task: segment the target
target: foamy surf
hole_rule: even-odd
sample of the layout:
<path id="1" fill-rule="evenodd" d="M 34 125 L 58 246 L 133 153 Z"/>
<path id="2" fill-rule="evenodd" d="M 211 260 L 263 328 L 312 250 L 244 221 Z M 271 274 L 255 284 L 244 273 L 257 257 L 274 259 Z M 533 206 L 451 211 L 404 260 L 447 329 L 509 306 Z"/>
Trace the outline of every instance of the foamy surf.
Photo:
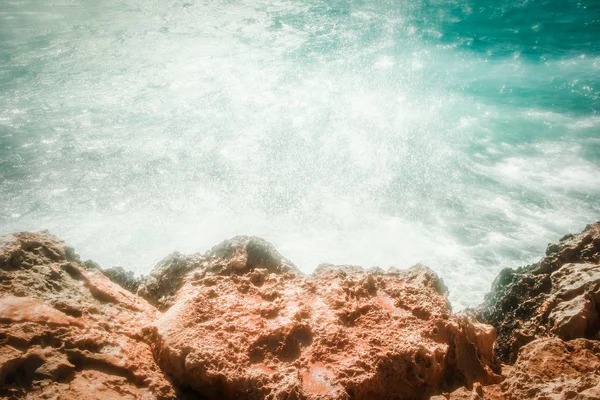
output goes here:
<path id="1" fill-rule="evenodd" d="M 118 1 L 94 2 L 80 0 L 43 4 L 25 2 L 0 4 L 0 59 L 0 226 L 2 231 L 49 229 L 103 266 L 123 265 L 146 274 L 161 257 L 173 250 L 201 252 L 223 239 L 239 234 L 263 235 L 307 273 L 323 262 L 406 267 L 418 262 L 429 265 L 445 279 L 455 309 L 478 303 L 500 269 L 535 262 L 548 243 L 600 217 L 600 143 L 598 139 L 598 50 L 592 41 L 598 7 L 590 1 L 584 10 L 573 4 L 571 22 L 564 26 L 545 18 L 547 2 L 529 2 L 523 21 L 507 18 L 518 4 L 478 7 L 400 1 L 384 5 L 311 1 L 250 2 Z M 481 25 L 478 17 L 498 23 Z M 567 29 L 578 23 L 578 33 Z"/>

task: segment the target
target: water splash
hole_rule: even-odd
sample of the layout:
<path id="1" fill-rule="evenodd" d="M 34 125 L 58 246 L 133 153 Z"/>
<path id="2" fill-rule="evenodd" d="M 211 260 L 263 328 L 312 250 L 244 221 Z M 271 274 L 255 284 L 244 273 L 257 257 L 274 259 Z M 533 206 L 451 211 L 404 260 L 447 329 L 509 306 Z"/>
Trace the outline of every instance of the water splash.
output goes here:
<path id="1" fill-rule="evenodd" d="M 4 2 L 0 7 L 0 224 L 1 231 L 49 229 L 104 266 L 122 264 L 142 274 L 170 250 L 201 251 L 225 238 L 241 233 L 264 236 L 308 273 L 320 262 L 406 267 L 419 261 L 429 265 L 446 280 L 456 309 L 479 302 L 499 269 L 534 262 L 549 242 L 600 217 L 599 58 L 598 38 L 599 10 L 595 2 L 541 1 L 496 4 L 474 1 L 402 2 L 275 1 L 264 4 L 248 1 L 107 1 L 65 0 L 48 5 L 37 1 Z"/>

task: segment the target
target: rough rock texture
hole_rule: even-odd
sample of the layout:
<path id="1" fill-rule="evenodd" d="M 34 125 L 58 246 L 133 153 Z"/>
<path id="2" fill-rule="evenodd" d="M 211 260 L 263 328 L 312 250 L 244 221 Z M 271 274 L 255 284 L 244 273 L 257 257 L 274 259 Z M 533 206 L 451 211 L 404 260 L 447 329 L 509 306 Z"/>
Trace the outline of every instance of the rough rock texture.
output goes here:
<path id="1" fill-rule="evenodd" d="M 476 316 L 498 328 L 498 341 L 493 327 L 476 321 L 473 316 L 451 314 L 444 283 L 429 269 L 420 265 L 402 271 L 326 265 L 307 277 L 263 239 L 241 236 L 224 242 L 204 254 L 185 256 L 175 252 L 159 263 L 149 277 L 138 279 L 120 267 L 104 271 L 92 262 L 82 263 L 74 251 L 48 233 L 0 235 L 0 399 L 366 399 L 503 400 L 530 399 L 600 399 L 600 317 L 600 224 L 594 224 L 578 235 L 569 235 L 550 247 L 541 262 L 515 271 L 503 270 Z M 494 341 L 497 354 L 514 365 L 501 367 L 493 350 Z"/>
<path id="2" fill-rule="evenodd" d="M 502 383 L 488 386 L 474 385 L 472 389 L 460 388 L 451 393 L 431 397 L 431 400 L 565 400 L 573 399 L 582 400 L 600 399 L 600 342 L 586 339 L 575 339 L 568 342 L 558 338 L 541 338 L 523 346 L 520 351 L 516 363 L 512 366 L 505 366 L 502 371 L 505 379 Z"/>
<path id="3" fill-rule="evenodd" d="M 267 243 L 255 238 L 239 237 L 223 243 L 195 261 L 195 265 L 184 277 L 182 285 L 169 302 L 172 306 L 155 323 L 156 356 L 162 368 L 179 383 L 211 399 L 241 398 L 258 399 L 424 399 L 435 393 L 478 382 L 490 384 L 499 380 L 492 350 L 495 334 L 491 327 L 451 315 L 446 296 L 446 289 L 436 274 L 422 265 L 403 271 L 364 270 L 356 267 L 323 266 L 311 276 L 305 277 Z"/>
<path id="4" fill-rule="evenodd" d="M 271 265 L 289 270 L 299 271 L 290 261 L 281 256 L 273 246 L 263 239 L 256 237 L 238 236 L 216 246 L 204 255 L 197 254 L 189 255 L 183 255 L 178 252 L 172 253 L 159 262 L 148 277 L 142 278 L 138 285 L 137 294 L 146 299 L 161 310 L 165 310 L 172 306 L 177 292 L 184 283 L 187 275 L 192 270 L 206 267 L 211 259 L 218 268 L 226 268 L 223 272 L 241 272 L 252 269 L 257 264 Z M 228 264 L 224 267 L 214 260 L 226 259 Z"/>
<path id="5" fill-rule="evenodd" d="M 119 268 L 104 272 L 92 262 L 82 263 L 72 249 L 45 232 L 38 234 L 24 233 L 0 236 L 0 396 L 8 398 L 73 399 L 182 399 L 184 391 L 194 398 L 365 399 L 369 398 L 416 399 L 478 382 L 490 384 L 500 380 L 492 349 L 495 336 L 493 328 L 450 313 L 444 285 L 432 271 L 422 265 L 406 271 L 366 271 L 357 267 L 325 266 L 308 278 L 263 239 L 242 236 L 224 242 L 202 255 L 183 256 L 177 253 L 164 259 L 151 274 L 140 282 Z M 139 284 L 138 293 L 167 312 L 163 314 L 146 301 L 130 292 Z"/>
<path id="6" fill-rule="evenodd" d="M 474 384 L 472 390 L 462 387 L 458 389 L 451 393 L 447 393 L 442 395 L 432 396 L 429 400 L 478 400 L 489 399 L 491 398 L 488 393 L 484 393 L 484 390 L 481 384 Z M 497 385 L 494 385 L 495 388 Z M 491 386 L 487 387 L 490 388 Z"/>
<path id="7" fill-rule="evenodd" d="M 105 269 L 102 269 L 102 273 L 108 278 L 122 287 L 126 289 L 132 293 L 137 293 L 137 291 L 143 278 L 137 278 L 133 272 L 125 270 L 123 267 L 118 266 L 109 268 Z M 86 265 L 90 263 L 89 260 Z"/>
<path id="8" fill-rule="evenodd" d="M 164 310 L 171 306 L 175 295 L 177 291 L 182 286 L 185 275 L 191 270 L 197 266 L 197 255 L 186 256 L 176 252 L 169 255 L 159 262 L 148 277 L 142 278 L 138 285 L 137 294 L 145 299 L 159 309 Z"/>
<path id="9" fill-rule="evenodd" d="M 589 225 L 578 235 L 565 235 L 558 244 L 549 245 L 545 257 L 535 264 L 515 270 L 504 269 L 493 284 L 491 293 L 487 295 L 484 303 L 476 311 L 478 319 L 494 325 L 498 334 L 495 351 L 499 358 L 514 365 L 503 369 L 504 381 L 500 384 L 470 389 L 462 388 L 437 398 L 453 400 L 474 399 L 501 400 L 542 399 L 562 400 L 571 399 L 600 399 L 600 344 L 599 339 L 600 281 L 600 223 Z"/>
<path id="10" fill-rule="evenodd" d="M 500 395 L 497 399 L 512 400 L 532 399 L 537 400 L 547 399 L 558 400 L 575 399 L 579 400 L 600 399 L 600 342 L 583 339 L 576 339 L 568 342 L 557 338 L 545 338 L 536 340 L 522 347 L 515 365 L 507 375 L 506 380 L 499 385 Z M 490 394 L 487 398 L 495 398 Z"/>
<path id="11" fill-rule="evenodd" d="M 558 338 L 541 338 L 523 346 L 520 351 L 516 362 L 514 366 L 502 369 L 505 379 L 502 383 L 483 387 L 475 384 L 473 390 L 469 390 L 464 387 L 442 396 L 435 396 L 430 400 L 567 400 L 571 399 L 580 400 L 600 399 L 600 342 L 586 339 L 577 339 L 569 341 L 564 341 Z"/>
<path id="12" fill-rule="evenodd" d="M 600 324 L 599 314 L 600 304 L 600 222 L 587 226 L 583 232 L 577 235 L 569 234 L 562 238 L 559 243 L 549 246 L 545 257 L 535 264 L 515 270 L 506 269 L 502 271 L 493 284 L 491 293 L 487 295 L 485 301 L 476 311 L 478 319 L 495 327 L 498 335 L 495 347 L 496 354 L 503 362 L 514 363 L 521 347 L 537 338 L 546 337 L 558 337 L 566 340 L 578 338 L 598 339 Z"/>
<path id="13" fill-rule="evenodd" d="M 144 327 L 151 324 L 158 316 L 157 310 L 145 301 L 110 281 L 98 269 L 86 267 L 70 248 L 49 234 L 43 232 L 38 234 L 24 233 L 0 236 L 0 398 L 58 399 L 173 399 L 176 395 L 174 388 L 154 362 L 149 335 L 143 335 Z"/>

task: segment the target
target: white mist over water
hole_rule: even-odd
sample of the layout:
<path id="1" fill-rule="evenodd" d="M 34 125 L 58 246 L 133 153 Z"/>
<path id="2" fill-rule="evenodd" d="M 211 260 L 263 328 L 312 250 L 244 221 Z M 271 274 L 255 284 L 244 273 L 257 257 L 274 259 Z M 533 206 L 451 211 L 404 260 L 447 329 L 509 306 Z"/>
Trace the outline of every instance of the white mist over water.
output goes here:
<path id="1" fill-rule="evenodd" d="M 574 111 L 548 100 L 547 83 L 565 79 L 569 93 L 596 96 L 598 89 L 580 79 L 598 74 L 600 58 L 584 54 L 542 62 L 525 59 L 517 51 L 509 57 L 461 49 L 460 44 L 441 40 L 446 33 L 419 22 L 420 2 L 375 3 L 316 1 L 104 1 L 66 0 L 49 3 L 40 1 L 10 1 L 0 5 L 0 231 L 48 229 L 103 266 L 121 265 L 147 274 L 156 262 L 171 251 L 202 252 L 224 239 L 243 233 L 264 237 L 307 273 L 323 262 L 406 267 L 421 262 L 433 268 L 450 288 L 450 298 L 456 310 L 479 302 L 500 269 L 537 261 L 549 242 L 600 218 L 600 117 L 586 106 Z M 539 93 L 535 101 L 515 101 L 517 91 Z"/>

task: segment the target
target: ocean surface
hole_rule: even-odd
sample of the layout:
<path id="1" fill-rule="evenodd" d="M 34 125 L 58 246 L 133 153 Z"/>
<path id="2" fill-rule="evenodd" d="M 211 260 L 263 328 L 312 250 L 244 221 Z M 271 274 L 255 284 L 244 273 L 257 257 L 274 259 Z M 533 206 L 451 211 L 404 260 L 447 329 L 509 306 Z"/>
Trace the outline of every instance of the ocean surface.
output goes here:
<path id="1" fill-rule="evenodd" d="M 261 235 L 307 273 L 323 262 L 406 267 L 421 262 L 436 270 L 449 288 L 455 310 L 480 302 L 499 270 L 535 262 L 542 256 L 547 244 L 600 218 L 600 0 L 510 0 L 499 2 L 476 0 L 389 0 L 385 1 L 327 0 L 4 0 L 0 2 L 0 232 L 48 229 L 104 267 L 121 265 L 143 274 L 170 251 L 201 252 L 236 234 Z"/>

